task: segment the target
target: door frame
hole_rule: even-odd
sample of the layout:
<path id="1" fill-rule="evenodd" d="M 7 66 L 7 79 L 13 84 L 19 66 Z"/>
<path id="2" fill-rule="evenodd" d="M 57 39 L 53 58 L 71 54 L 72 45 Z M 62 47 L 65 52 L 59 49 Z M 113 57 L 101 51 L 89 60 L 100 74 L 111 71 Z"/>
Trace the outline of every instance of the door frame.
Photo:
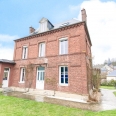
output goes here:
<path id="1" fill-rule="evenodd" d="M 45 67 L 41 66 L 38 66 L 37 69 L 36 82 L 36 89 L 40 89 L 42 88 L 37 87 L 38 77 L 38 72 L 44 72 L 44 78 L 43 76 L 44 80 L 43 80 L 41 81 L 39 76 L 39 81 L 42 82 L 43 81 L 43 86 L 42 90 L 44 90 L 44 84 L 45 78 Z M 39 67 L 43 67 L 44 69 L 44 70 L 38 70 Z"/>
<path id="2" fill-rule="evenodd" d="M 4 77 L 4 73 L 7 72 L 8 72 L 7 84 L 7 88 L 9 85 L 9 81 L 10 73 L 10 68 L 9 67 L 5 67 L 4 70 L 3 75 Z M 9 71 L 5 71 L 5 68 L 8 68 L 9 70 Z M 3 80 L 4 81 L 2 77 L 2 84 L 3 84 Z M 1 86 L 4 87 L 3 85 Z"/>

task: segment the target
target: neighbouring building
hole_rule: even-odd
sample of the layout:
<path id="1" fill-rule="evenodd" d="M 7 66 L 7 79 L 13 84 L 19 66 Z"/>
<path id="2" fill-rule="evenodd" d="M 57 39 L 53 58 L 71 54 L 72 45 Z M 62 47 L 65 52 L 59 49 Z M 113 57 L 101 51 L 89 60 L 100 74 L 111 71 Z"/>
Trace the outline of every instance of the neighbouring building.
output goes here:
<path id="1" fill-rule="evenodd" d="M 80 21 L 76 19 L 75 18 L 58 24 L 54 25 L 47 19 L 46 18 L 42 18 L 39 23 L 40 23 L 39 29 L 37 29 L 37 30 L 32 27 L 28 28 L 30 29 L 30 35 L 19 39 L 15 40 L 14 55 L 13 61 L 8 61 L 2 60 L 2 62 L 0 62 L 0 83 L 3 83 L 3 87 L 15 87 L 24 88 L 27 82 L 31 80 L 31 88 L 37 89 L 52 90 L 54 89 L 52 85 L 45 80 L 52 79 L 50 80 L 55 79 L 55 83 L 54 83 L 55 90 L 65 92 L 87 95 L 89 91 L 90 88 L 91 90 L 91 71 L 92 67 L 91 58 L 91 47 L 92 45 L 89 34 L 86 21 L 86 13 L 85 9 L 81 9 L 82 17 L 82 21 Z M 25 76 L 26 78 L 26 67 L 30 65 L 33 66 L 32 70 L 28 71 L 28 75 L 33 75 L 33 77 L 26 81 Z"/>

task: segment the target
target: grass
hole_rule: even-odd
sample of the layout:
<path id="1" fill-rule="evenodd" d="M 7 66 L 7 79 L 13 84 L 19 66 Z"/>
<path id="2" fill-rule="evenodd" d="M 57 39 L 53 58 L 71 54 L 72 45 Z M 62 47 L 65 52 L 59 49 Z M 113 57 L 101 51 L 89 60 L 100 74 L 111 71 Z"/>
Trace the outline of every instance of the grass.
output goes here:
<path id="1" fill-rule="evenodd" d="M 113 93 L 116 97 L 116 91 L 115 91 Z"/>
<path id="2" fill-rule="evenodd" d="M 37 102 L 29 100 L 18 98 L 7 96 L 0 95 L 0 116 L 116 116 L 116 110 L 105 111 L 99 112 L 95 112 L 84 110 L 77 109 L 75 108 L 71 108 L 63 106 L 56 105 L 52 104 Z"/>
<path id="3" fill-rule="evenodd" d="M 100 86 L 100 88 L 108 89 L 112 90 L 116 90 L 114 86 Z"/>

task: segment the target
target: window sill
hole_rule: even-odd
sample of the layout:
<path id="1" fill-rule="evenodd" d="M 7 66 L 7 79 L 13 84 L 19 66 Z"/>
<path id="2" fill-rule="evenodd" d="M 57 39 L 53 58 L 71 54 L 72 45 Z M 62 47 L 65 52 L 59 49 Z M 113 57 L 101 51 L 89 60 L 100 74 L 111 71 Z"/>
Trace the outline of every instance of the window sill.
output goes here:
<path id="1" fill-rule="evenodd" d="M 59 54 L 59 56 L 64 56 L 69 54 Z"/>
<path id="2" fill-rule="evenodd" d="M 38 58 L 45 58 L 45 56 L 40 56 L 42 57 L 39 56 Z"/>
<path id="3" fill-rule="evenodd" d="M 27 60 L 27 58 L 24 59 L 23 57 L 22 60 Z"/>
<path id="4" fill-rule="evenodd" d="M 22 83 L 22 84 L 26 82 L 19 82 L 17 83 Z"/>
<path id="5" fill-rule="evenodd" d="M 59 86 L 68 86 L 68 84 L 61 84 L 60 82 Z"/>

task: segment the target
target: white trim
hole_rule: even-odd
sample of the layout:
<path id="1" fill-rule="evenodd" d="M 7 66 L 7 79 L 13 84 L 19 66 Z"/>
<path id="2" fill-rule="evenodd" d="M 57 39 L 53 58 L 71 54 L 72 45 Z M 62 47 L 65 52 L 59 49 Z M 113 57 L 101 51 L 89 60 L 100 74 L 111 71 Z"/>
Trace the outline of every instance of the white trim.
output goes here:
<path id="1" fill-rule="evenodd" d="M 69 38 L 64 38 L 66 37 L 59 39 L 59 41 L 66 40 Z"/>
<path id="2" fill-rule="evenodd" d="M 20 81 L 17 83 L 25 83 L 25 81 L 20 82 Z"/>

